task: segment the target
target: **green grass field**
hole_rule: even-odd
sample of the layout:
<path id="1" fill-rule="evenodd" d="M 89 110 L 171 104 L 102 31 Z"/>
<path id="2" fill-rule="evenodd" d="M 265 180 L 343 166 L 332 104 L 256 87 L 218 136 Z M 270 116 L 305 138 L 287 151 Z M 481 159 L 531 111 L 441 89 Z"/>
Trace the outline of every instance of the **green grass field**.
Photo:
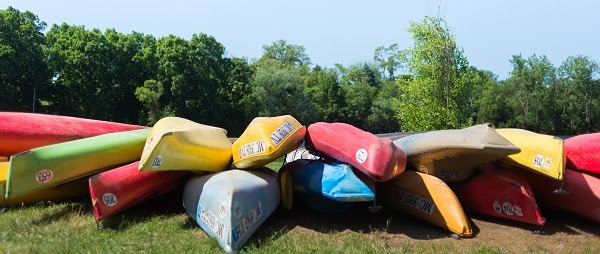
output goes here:
<path id="1" fill-rule="evenodd" d="M 186 213 L 182 206 L 181 188 L 164 196 L 147 201 L 101 223 L 102 230 L 98 228 L 94 218 L 90 200 L 85 200 L 56 203 L 42 203 L 25 207 L 13 207 L 0 216 L 0 253 L 217 253 L 222 252 L 216 241 L 209 238 Z M 510 239 L 499 237 L 486 240 L 471 239 L 457 240 L 450 238 L 448 233 L 428 224 L 407 216 L 399 216 L 389 213 L 371 214 L 361 207 L 347 215 L 322 215 L 298 208 L 291 212 L 276 211 L 251 238 L 241 252 L 254 253 L 464 253 L 490 253 L 515 252 Z M 600 248 L 596 240 L 586 238 L 581 240 L 571 240 L 572 246 L 579 246 L 577 250 L 572 249 L 568 252 L 585 253 L 598 253 Z M 534 253 L 543 252 L 555 252 L 556 250 L 534 242 L 524 246 L 524 252 Z M 516 232 L 527 237 L 533 237 L 527 228 Z M 267 166 L 278 169 L 283 161 L 279 160 Z M 568 242 L 570 238 L 561 236 L 559 232 L 557 238 Z M 488 222 L 477 222 L 480 227 L 486 226 Z M 485 234 L 481 233 L 482 239 L 490 238 Z M 515 235 L 515 241 L 522 237 Z M 546 238 L 548 242 L 554 239 Z"/>

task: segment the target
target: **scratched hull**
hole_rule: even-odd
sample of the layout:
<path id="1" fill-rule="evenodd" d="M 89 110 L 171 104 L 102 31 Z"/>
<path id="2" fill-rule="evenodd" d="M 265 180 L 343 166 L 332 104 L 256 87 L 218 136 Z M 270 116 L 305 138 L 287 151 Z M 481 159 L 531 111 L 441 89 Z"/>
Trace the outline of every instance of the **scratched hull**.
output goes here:
<path id="1" fill-rule="evenodd" d="M 250 123 L 242 135 L 233 143 L 232 147 L 233 163 L 236 168 L 244 169 L 261 167 L 285 155 L 289 152 L 295 149 L 301 144 L 306 132 L 306 127 L 301 125 L 295 118 L 288 115 L 273 117 L 257 117 Z"/>
<path id="2" fill-rule="evenodd" d="M 216 238 L 220 246 L 227 252 L 239 251 L 255 231 L 279 205 L 280 199 L 279 183 L 276 177 L 266 171 L 229 170 L 204 176 L 197 176 L 188 181 L 184 190 L 183 201 L 186 211 L 209 236 Z"/>
<path id="3" fill-rule="evenodd" d="M 397 177 L 387 182 L 381 183 L 377 194 L 384 207 L 390 207 L 394 210 L 412 215 L 456 234 L 462 237 L 472 237 L 472 231 L 471 227 L 460 203 L 453 191 L 441 180 L 433 176 L 417 172 L 407 171 Z"/>
<path id="4" fill-rule="evenodd" d="M 491 125 L 486 124 L 482 124 L 463 129 L 434 131 L 416 134 L 395 140 L 394 143 L 404 151 L 408 157 L 408 163 L 418 171 L 427 174 L 437 177 L 446 182 L 453 182 L 462 181 L 471 176 L 476 169 L 487 163 L 514 153 L 518 153 L 519 149 L 506 139 L 499 135 Z"/>
<path id="5" fill-rule="evenodd" d="M 355 174 L 349 165 L 338 163 L 326 163 L 321 161 L 303 160 L 299 160 L 286 164 L 281 170 L 282 174 L 290 174 L 291 176 L 294 194 L 297 200 L 302 200 L 308 207 L 319 212 L 330 213 L 342 212 L 348 209 L 356 202 L 361 202 L 372 201 L 374 197 L 375 184 L 374 181 L 359 171 Z"/>

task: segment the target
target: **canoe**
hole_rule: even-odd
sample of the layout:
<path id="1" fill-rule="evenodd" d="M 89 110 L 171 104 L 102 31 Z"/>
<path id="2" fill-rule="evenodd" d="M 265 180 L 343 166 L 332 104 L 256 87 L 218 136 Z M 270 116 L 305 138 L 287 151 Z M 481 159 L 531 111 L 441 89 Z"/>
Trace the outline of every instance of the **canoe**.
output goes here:
<path id="1" fill-rule="evenodd" d="M 536 174 L 529 174 L 528 178 L 535 196 L 540 203 L 544 205 L 549 205 L 585 218 L 600 224 L 600 178 L 581 172 L 566 168 L 564 176 L 564 184 L 561 188 L 569 192 L 565 195 L 558 195 L 553 192 L 561 185 L 556 180 Z"/>
<path id="2" fill-rule="evenodd" d="M 444 181 L 449 182 L 463 181 L 472 175 L 475 170 L 485 164 L 500 158 L 505 157 L 510 154 L 518 153 L 521 150 L 506 139 L 499 135 L 491 124 L 480 124 L 468 128 L 460 129 L 432 131 L 413 135 L 394 140 L 394 144 L 401 148 L 408 157 L 408 163 L 417 170 L 423 173 L 432 175 L 439 178 Z"/>
<path id="3" fill-rule="evenodd" d="M 176 187 L 181 184 L 185 176 L 189 174 L 188 172 L 142 172 L 138 171 L 139 161 L 110 170 L 96 175 L 89 178 L 89 191 L 96 220 L 99 221 L 125 210 L 130 207 L 149 199 L 157 197 L 172 190 Z"/>
<path id="4" fill-rule="evenodd" d="M 289 173 L 291 176 L 294 196 L 298 199 L 302 199 L 308 207 L 319 212 L 330 213 L 342 212 L 348 209 L 356 202 L 361 202 L 372 201 L 375 196 L 375 185 L 374 181 L 359 171 L 355 173 L 350 166 L 341 163 L 310 160 L 297 160 L 293 162 L 285 164 L 281 170 L 282 174 Z"/>
<path id="5" fill-rule="evenodd" d="M 566 157 L 565 159 L 563 140 L 553 136 L 536 133 L 520 129 L 497 129 L 496 131 L 522 150 L 519 153 L 513 154 L 499 160 L 500 163 L 513 166 L 524 169 L 529 170 L 542 175 L 559 180 L 563 179 Z"/>
<path id="6" fill-rule="evenodd" d="M 385 138 L 380 138 L 370 133 L 344 123 L 331 123 L 320 122 L 309 125 L 305 141 L 305 145 L 308 150 L 327 156 L 348 164 L 361 171 L 376 181 L 381 182 L 387 181 L 397 176 L 403 172 L 406 166 L 406 156 L 402 150 L 392 143 L 391 139 Z"/>
<path id="7" fill-rule="evenodd" d="M 566 139 L 564 142 L 564 152 L 567 160 L 566 167 L 582 172 L 600 177 L 600 133 L 594 133 L 592 134 L 588 134 L 580 135 Z"/>
<path id="8" fill-rule="evenodd" d="M 298 160 L 318 160 L 322 158 L 318 156 L 309 151 L 304 147 L 300 147 L 288 153 L 285 158 L 285 162 L 288 163 Z"/>
<path id="9" fill-rule="evenodd" d="M 5 203 L 5 189 L 9 163 L 7 162 L 0 162 L 0 205 L 9 206 L 33 204 L 46 201 L 57 201 L 81 198 L 88 195 L 87 183 L 84 181 L 77 181 L 56 187 L 9 199 L 7 203 Z"/>
<path id="10" fill-rule="evenodd" d="M 147 127 L 119 123 L 65 116 L 51 115 L 30 113 L 8 112 L 0 112 L 0 156 L 8 156 L 25 151 L 40 147 L 68 141 L 110 133 L 141 129 Z"/>
<path id="11" fill-rule="evenodd" d="M 254 168 L 263 166 L 285 155 L 289 152 L 297 148 L 302 142 L 306 132 L 306 127 L 301 125 L 295 118 L 288 115 L 273 117 L 260 117 L 254 118 L 240 137 L 234 142 L 232 147 L 233 161 L 234 166 L 241 169 Z"/>
<path id="12" fill-rule="evenodd" d="M 6 199 L 39 191 L 63 184 L 71 181 L 93 175 L 111 168 L 136 161 L 142 153 L 143 146 L 150 129 L 141 129 L 132 131 L 113 133 L 37 148 L 12 156 L 10 161 L 6 194 Z"/>
<path id="13" fill-rule="evenodd" d="M 277 179 L 270 170 L 256 171 L 238 170 L 234 169 L 208 175 L 191 178 L 186 184 L 183 196 L 183 203 L 187 212 L 208 235 L 216 239 L 225 252 L 239 251 L 257 228 L 266 220 L 279 204 L 280 198 L 279 184 Z"/>
<path id="14" fill-rule="evenodd" d="M 225 170 L 231 163 L 231 148 L 232 144 L 226 135 L 227 131 L 221 128 L 200 124 L 183 118 L 175 117 L 167 117 L 158 121 L 153 127 L 147 138 L 140 161 L 139 170 L 142 171 L 201 171 L 199 172 L 211 171 L 215 172 Z"/>
<path id="15" fill-rule="evenodd" d="M 471 178 L 463 182 L 456 184 L 453 188 L 464 209 L 471 212 L 528 223 L 543 226 L 546 219 L 542 216 L 530 186 L 524 172 L 516 171 L 510 168 L 501 166 L 493 163 L 489 163 L 482 168 Z"/>
<path id="16" fill-rule="evenodd" d="M 384 208 L 388 206 L 395 210 L 412 215 L 456 234 L 461 237 L 472 237 L 472 229 L 461 205 L 454 192 L 450 189 L 446 183 L 436 177 L 418 172 L 406 171 L 397 177 L 387 182 L 381 183 L 378 188 L 378 197 L 381 201 Z"/>

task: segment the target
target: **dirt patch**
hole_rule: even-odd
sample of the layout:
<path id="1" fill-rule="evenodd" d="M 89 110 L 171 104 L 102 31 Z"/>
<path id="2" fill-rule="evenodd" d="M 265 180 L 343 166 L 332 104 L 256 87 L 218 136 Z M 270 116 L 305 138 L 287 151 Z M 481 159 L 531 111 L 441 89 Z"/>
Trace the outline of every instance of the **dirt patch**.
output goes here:
<path id="1" fill-rule="evenodd" d="M 570 253 L 578 253 L 600 248 L 600 225 L 569 214 L 553 210 L 543 210 L 547 220 L 546 224 L 542 229 L 545 235 L 535 234 L 531 232 L 539 230 L 538 226 L 483 215 L 469 214 L 474 232 L 474 237 L 457 240 L 451 237 L 451 233 L 411 216 L 390 211 L 385 209 L 378 213 L 370 213 L 365 206 L 359 206 L 346 213 L 338 214 L 322 214 L 314 212 L 304 207 L 295 207 L 293 211 L 287 212 L 278 211 L 269 218 L 259 234 L 268 234 L 273 231 L 277 231 L 284 235 L 288 233 L 313 234 L 326 234 L 349 231 L 367 234 L 377 234 L 385 238 L 386 244 L 392 247 L 401 247 L 405 245 L 425 242 L 454 247 L 459 250 L 464 248 L 469 249 L 485 246 L 512 253 L 535 252 Z"/>

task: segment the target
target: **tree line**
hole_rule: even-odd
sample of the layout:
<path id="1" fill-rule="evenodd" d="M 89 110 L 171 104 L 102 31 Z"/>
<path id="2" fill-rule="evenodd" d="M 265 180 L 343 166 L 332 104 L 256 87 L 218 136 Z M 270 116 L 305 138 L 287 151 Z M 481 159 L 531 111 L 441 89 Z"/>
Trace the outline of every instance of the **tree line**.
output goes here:
<path id="1" fill-rule="evenodd" d="M 552 134 L 575 134 L 599 131 L 600 114 L 600 84 L 598 64 L 587 56 L 570 56 L 557 68 L 544 56 L 528 56 L 515 55 L 510 59 L 513 69 L 507 79 L 501 80 L 493 73 L 470 65 L 446 22 L 442 18 L 427 17 L 410 23 L 408 31 L 413 37 L 413 46 L 402 50 L 395 44 L 375 48 L 372 61 L 356 64 L 325 67 L 312 63 L 304 48 L 281 39 L 263 47 L 265 53 L 258 59 L 228 57 L 224 46 L 208 34 L 195 34 L 188 40 L 172 35 L 160 38 L 136 32 L 124 34 L 111 29 L 104 31 L 66 24 L 54 24 L 50 28 L 34 14 L 9 7 L 0 14 L 0 110 L 48 113 L 149 125 L 166 116 L 179 116 L 202 123 L 226 128 L 232 136 L 239 135 L 254 117 L 290 114 L 306 125 L 318 121 L 345 122 L 374 133 L 460 128 L 489 121 L 498 127 L 511 127 Z"/>

